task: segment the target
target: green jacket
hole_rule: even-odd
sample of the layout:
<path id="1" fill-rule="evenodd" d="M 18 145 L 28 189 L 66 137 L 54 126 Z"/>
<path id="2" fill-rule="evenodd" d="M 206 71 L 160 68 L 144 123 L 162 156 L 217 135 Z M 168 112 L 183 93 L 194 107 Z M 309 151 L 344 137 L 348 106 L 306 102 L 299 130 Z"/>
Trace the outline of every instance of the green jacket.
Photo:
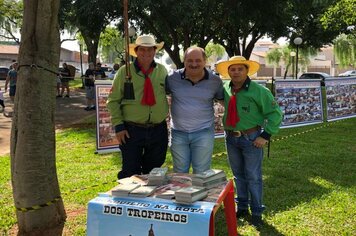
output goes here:
<path id="1" fill-rule="evenodd" d="M 115 131 L 118 132 L 125 129 L 124 121 L 129 121 L 142 124 L 149 123 L 160 123 L 166 119 L 168 112 L 168 105 L 165 90 L 165 80 L 167 76 L 167 71 L 163 65 L 153 62 L 154 70 L 149 76 L 154 90 L 156 104 L 152 106 L 141 105 L 141 100 L 143 95 L 143 91 L 145 78 L 143 74 L 137 66 L 135 62 L 130 64 L 131 78 L 132 83 L 133 83 L 135 99 L 133 100 L 127 100 L 123 99 L 126 70 L 125 66 L 121 67 L 116 74 L 113 83 L 111 91 L 108 97 L 107 104 L 108 109 L 111 114 L 112 125 L 115 126 Z"/>
<path id="2" fill-rule="evenodd" d="M 226 119 L 229 100 L 232 94 L 231 89 L 232 84 L 229 80 L 224 83 L 224 104 L 225 110 L 223 119 L 224 129 L 227 130 L 231 130 L 240 131 L 249 129 L 254 127 L 258 125 L 264 128 L 264 130 L 260 136 L 268 140 L 272 134 L 276 134 L 279 130 L 283 115 L 271 92 L 266 88 L 251 80 L 247 78 L 243 86 L 244 89 L 237 93 L 237 108 L 240 120 L 235 127 L 226 126 Z"/>

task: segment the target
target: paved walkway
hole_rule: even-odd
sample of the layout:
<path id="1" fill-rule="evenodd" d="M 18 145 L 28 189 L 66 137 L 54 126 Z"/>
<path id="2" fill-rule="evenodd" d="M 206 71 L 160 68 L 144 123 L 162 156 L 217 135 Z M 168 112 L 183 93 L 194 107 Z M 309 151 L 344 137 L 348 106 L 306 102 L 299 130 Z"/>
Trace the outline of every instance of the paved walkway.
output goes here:
<path id="1" fill-rule="evenodd" d="M 71 92 L 71 98 L 56 98 L 56 112 L 55 121 L 56 129 L 60 129 L 62 128 L 69 127 L 90 116 L 94 116 L 96 111 L 85 111 L 84 109 L 86 105 L 85 93 L 83 89 L 78 89 Z M 0 156 L 10 153 L 10 147 L 11 125 L 12 121 L 11 117 L 7 117 L 0 113 Z M 6 92 L 5 97 L 6 112 L 12 109 L 12 105 L 7 93 Z M 0 108 L 1 111 L 1 105 Z"/>

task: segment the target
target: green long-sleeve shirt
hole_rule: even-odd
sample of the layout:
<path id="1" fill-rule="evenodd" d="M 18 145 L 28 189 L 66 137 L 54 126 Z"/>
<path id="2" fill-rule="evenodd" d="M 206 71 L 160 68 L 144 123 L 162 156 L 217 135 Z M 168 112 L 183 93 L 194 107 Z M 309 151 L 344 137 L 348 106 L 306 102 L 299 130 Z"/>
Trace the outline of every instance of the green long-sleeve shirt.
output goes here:
<path id="1" fill-rule="evenodd" d="M 230 81 L 226 81 L 224 84 L 224 102 L 225 110 L 223 120 L 225 130 L 233 130 L 237 131 L 246 130 L 254 127 L 258 125 L 264 128 L 264 132 L 260 136 L 268 140 L 272 134 L 276 134 L 279 130 L 280 125 L 282 121 L 282 113 L 271 92 L 266 88 L 251 80 L 248 77 L 245 82 L 241 91 L 237 93 L 237 108 L 240 120 L 235 127 L 226 126 L 226 122 L 227 110 L 230 97 L 232 94 L 231 87 L 232 85 Z"/>
<path id="2" fill-rule="evenodd" d="M 167 71 L 163 65 L 153 62 L 154 70 L 149 76 L 153 87 L 156 103 L 155 105 L 151 106 L 141 105 L 141 100 L 143 95 L 143 91 L 145 78 L 143 74 L 135 63 L 130 63 L 131 79 L 132 83 L 133 83 L 135 99 L 133 100 L 128 100 L 123 98 L 124 92 L 124 87 L 126 72 L 125 66 L 121 67 L 116 74 L 113 83 L 111 92 L 108 97 L 107 104 L 108 109 L 111 114 L 111 119 L 116 132 L 118 132 L 125 129 L 123 122 L 128 121 L 142 124 L 149 123 L 160 123 L 166 119 L 168 112 L 168 105 L 165 90 L 165 80 L 167 76 Z"/>

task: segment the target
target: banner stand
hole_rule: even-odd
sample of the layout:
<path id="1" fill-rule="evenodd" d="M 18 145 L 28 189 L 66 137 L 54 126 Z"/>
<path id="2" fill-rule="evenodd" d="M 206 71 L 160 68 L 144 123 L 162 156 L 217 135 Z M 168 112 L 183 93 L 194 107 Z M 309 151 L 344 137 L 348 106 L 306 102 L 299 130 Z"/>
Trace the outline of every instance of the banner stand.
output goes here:
<path id="1" fill-rule="evenodd" d="M 105 154 L 115 152 L 121 152 L 120 149 L 121 148 L 109 148 L 111 149 L 98 150 L 93 153 L 96 154 Z"/>

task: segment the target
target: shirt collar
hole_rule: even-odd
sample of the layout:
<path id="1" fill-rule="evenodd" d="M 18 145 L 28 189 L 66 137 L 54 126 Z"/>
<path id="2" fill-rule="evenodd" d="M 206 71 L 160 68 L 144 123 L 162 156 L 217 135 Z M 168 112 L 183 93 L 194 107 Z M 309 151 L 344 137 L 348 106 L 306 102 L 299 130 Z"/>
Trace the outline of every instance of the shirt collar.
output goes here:
<path id="1" fill-rule="evenodd" d="M 242 84 L 242 88 L 246 90 L 247 92 L 250 86 L 251 80 L 247 75 L 247 77 L 243 85 Z M 233 86 L 232 81 L 230 81 L 229 86 L 231 89 Z"/>
<path id="2" fill-rule="evenodd" d="M 141 71 L 139 66 L 138 63 L 137 57 L 134 61 L 134 66 L 137 74 L 138 73 Z M 157 63 L 153 60 L 150 66 L 151 67 L 156 67 L 157 65 Z"/>
<path id="3" fill-rule="evenodd" d="M 186 72 L 185 68 L 183 68 L 180 73 L 181 77 L 181 79 L 185 79 L 189 80 L 188 76 L 187 78 L 186 76 Z M 205 67 L 204 69 L 204 76 L 202 80 L 208 80 L 209 78 L 209 73 L 207 69 Z M 199 81 L 201 81 L 200 79 Z"/>

